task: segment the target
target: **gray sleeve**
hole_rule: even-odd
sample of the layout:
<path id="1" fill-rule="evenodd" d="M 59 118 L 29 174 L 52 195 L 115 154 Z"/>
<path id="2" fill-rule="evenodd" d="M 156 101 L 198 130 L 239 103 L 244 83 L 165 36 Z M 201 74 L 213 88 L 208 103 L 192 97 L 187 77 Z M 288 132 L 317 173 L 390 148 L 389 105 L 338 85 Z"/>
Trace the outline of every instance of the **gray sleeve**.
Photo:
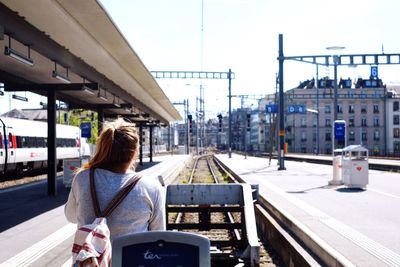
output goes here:
<path id="1" fill-rule="evenodd" d="M 165 193 L 165 189 L 158 184 L 158 187 L 155 196 L 153 206 L 154 209 L 151 217 L 149 223 L 149 231 L 154 230 L 166 230 L 166 226 L 165 197 L 166 199 Z"/>
<path id="2" fill-rule="evenodd" d="M 73 182 L 71 188 L 68 198 L 67 202 L 64 207 L 64 213 L 67 220 L 72 223 L 77 223 L 77 203 L 74 192 L 75 184 L 77 184 Z"/>

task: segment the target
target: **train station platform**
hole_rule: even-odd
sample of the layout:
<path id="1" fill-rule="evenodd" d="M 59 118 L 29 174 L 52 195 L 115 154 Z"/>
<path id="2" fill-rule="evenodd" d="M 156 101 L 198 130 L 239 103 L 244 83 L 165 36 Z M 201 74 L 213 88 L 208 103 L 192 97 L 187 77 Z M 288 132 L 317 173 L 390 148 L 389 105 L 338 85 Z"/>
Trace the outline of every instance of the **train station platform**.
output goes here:
<path id="1" fill-rule="evenodd" d="M 75 224 L 68 223 L 64 216 L 64 205 L 67 200 L 70 188 L 64 187 L 62 176 L 57 177 L 57 195 L 54 197 L 47 196 L 47 189 L 46 180 L 33 183 L 0 190 L 0 267 L 33 266 L 70 266 L 68 261 L 71 255 L 71 246 L 76 228 Z M 181 168 L 185 166 L 186 162 L 190 159 L 189 155 L 167 155 L 153 157 L 153 162 L 149 162 L 148 159 L 144 159 L 143 165 L 137 165 L 136 170 L 150 179 L 158 179 L 160 175 L 166 183 L 170 182 L 175 173 L 179 172 Z"/>
<path id="2" fill-rule="evenodd" d="M 323 249 L 335 256 L 339 266 L 400 266 L 400 231 L 398 231 L 400 223 L 400 174 L 396 173 L 373 170 L 369 170 L 369 183 L 366 190 L 348 188 L 344 186 L 336 186 L 328 185 L 333 173 L 332 166 L 285 160 L 286 170 L 278 171 L 277 160 L 272 160 L 269 165 L 269 159 L 252 157 L 234 154 L 229 158 L 227 154 L 219 154 L 215 156 L 228 168 L 246 182 L 252 184 L 258 184 L 260 196 L 264 198 L 284 215 L 290 218 L 292 226 L 296 225 L 305 231 L 309 238 L 316 240 L 320 247 L 315 249 Z"/>

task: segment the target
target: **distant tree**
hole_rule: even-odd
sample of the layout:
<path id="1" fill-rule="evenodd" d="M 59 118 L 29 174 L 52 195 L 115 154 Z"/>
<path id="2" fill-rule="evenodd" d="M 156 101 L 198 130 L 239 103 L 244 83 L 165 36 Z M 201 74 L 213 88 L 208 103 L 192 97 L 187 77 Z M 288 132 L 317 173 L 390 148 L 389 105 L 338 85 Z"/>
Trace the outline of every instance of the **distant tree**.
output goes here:
<path id="1" fill-rule="evenodd" d="M 73 109 L 68 112 L 68 119 L 69 125 L 80 127 L 81 123 L 86 122 L 90 122 L 92 126 L 91 134 L 91 138 L 89 140 L 88 138 L 88 143 L 95 144 L 96 144 L 98 137 L 98 116 L 97 112 L 89 111 L 91 110 L 77 109 Z"/>

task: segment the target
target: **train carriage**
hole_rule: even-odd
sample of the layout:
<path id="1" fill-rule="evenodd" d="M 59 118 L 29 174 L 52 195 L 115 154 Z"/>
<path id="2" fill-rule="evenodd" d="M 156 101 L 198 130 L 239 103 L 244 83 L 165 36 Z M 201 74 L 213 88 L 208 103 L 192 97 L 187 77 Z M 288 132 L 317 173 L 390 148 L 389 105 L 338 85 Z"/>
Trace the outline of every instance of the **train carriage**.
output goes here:
<path id="1" fill-rule="evenodd" d="M 19 174 L 26 170 L 34 170 L 43 168 L 47 166 L 47 123 L 44 122 L 12 118 L 0 117 L 0 174 L 4 175 L 8 173 L 12 173 Z M 56 140 L 58 167 L 61 167 L 63 159 L 68 158 L 75 158 L 80 157 L 81 151 L 81 147 L 80 128 L 73 126 L 57 124 L 56 129 L 57 136 Z"/>

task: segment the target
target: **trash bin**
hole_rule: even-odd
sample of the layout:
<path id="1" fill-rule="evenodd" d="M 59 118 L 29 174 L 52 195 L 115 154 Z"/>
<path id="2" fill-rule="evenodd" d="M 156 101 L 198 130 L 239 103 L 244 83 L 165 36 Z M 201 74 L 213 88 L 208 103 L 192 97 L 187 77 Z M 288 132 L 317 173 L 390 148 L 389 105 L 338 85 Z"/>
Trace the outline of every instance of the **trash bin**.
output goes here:
<path id="1" fill-rule="evenodd" d="M 368 183 L 369 176 L 368 173 L 369 169 L 368 164 L 368 149 L 367 149 L 360 145 L 353 145 L 343 148 L 343 181 L 345 186 L 352 188 L 365 188 Z"/>
<path id="2" fill-rule="evenodd" d="M 331 181 L 329 181 L 329 184 L 332 185 L 342 185 L 343 183 L 343 171 L 342 167 L 343 163 L 343 150 L 341 149 L 335 149 L 334 152 L 332 161 L 333 171 L 333 177 Z"/>
<path id="3" fill-rule="evenodd" d="M 63 162 L 63 183 L 65 187 L 71 187 L 73 177 L 77 168 L 81 167 L 81 159 L 79 158 L 73 158 L 71 159 L 64 159 Z"/>

